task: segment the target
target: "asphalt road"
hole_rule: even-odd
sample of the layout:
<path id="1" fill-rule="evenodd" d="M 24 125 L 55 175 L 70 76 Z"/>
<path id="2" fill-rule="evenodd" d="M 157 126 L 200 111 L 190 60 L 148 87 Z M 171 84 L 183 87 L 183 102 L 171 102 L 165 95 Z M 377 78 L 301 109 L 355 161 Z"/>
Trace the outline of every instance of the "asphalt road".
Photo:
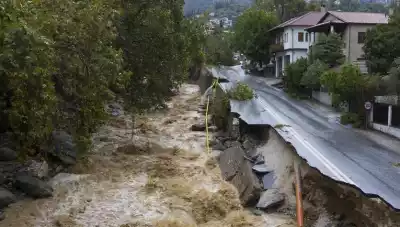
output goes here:
<path id="1" fill-rule="evenodd" d="M 400 153 L 380 145 L 352 129 L 344 126 L 323 115 L 303 102 L 291 98 L 282 91 L 260 82 L 258 78 L 245 75 L 239 66 L 232 69 L 219 70 L 220 75 L 227 77 L 231 81 L 243 81 L 253 88 L 257 96 L 251 105 L 238 104 L 241 108 L 236 108 L 240 115 L 252 116 L 246 120 L 254 123 L 277 125 L 286 125 L 283 130 L 277 130 L 287 141 L 292 143 L 299 155 L 306 159 L 310 165 L 317 168 L 324 174 L 336 180 L 355 186 L 368 195 L 374 197 L 378 196 L 387 202 L 395 209 L 400 210 L 400 169 L 392 164 L 400 162 Z M 256 104 L 265 110 L 260 111 L 260 107 L 255 108 Z"/>

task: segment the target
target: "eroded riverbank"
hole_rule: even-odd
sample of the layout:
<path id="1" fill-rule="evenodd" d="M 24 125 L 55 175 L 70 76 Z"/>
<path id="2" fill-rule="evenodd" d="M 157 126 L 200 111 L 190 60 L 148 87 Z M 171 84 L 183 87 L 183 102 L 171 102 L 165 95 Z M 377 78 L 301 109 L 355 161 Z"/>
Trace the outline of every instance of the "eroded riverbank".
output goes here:
<path id="1" fill-rule="evenodd" d="M 27 200 L 21 201 L 6 209 L 5 220 L 0 222 L 0 226 L 14 227 L 86 226 L 230 226 L 234 227 L 245 226 L 264 226 L 273 227 L 294 226 L 293 216 L 281 214 L 267 214 L 256 216 L 242 208 L 236 189 L 222 179 L 216 162 L 210 161 L 210 156 L 205 151 L 205 132 L 191 132 L 190 126 L 204 117 L 198 110 L 200 95 L 196 85 L 184 85 L 181 89 L 180 94 L 172 99 L 168 104 L 169 109 L 163 112 L 151 114 L 137 120 L 133 137 L 131 122 L 129 116 L 122 115 L 112 121 L 94 136 L 95 145 L 90 155 L 75 168 L 75 174 L 61 173 L 51 180 L 54 190 L 54 198 L 31 201 Z"/>

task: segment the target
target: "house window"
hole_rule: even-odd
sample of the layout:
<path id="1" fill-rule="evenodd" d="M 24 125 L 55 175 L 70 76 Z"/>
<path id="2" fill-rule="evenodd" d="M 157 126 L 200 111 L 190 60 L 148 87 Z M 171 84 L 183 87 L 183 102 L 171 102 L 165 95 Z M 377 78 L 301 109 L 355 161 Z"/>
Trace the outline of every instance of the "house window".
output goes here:
<path id="1" fill-rule="evenodd" d="M 299 32 L 298 35 L 298 41 L 300 42 L 304 42 L 304 33 L 303 32 Z"/>
<path id="2" fill-rule="evenodd" d="M 358 32 L 358 42 L 359 44 L 363 44 L 365 40 L 365 37 L 366 33 L 364 32 Z"/>
<path id="3" fill-rule="evenodd" d="M 306 33 L 305 40 L 307 43 L 309 40 L 309 33 Z"/>
<path id="4" fill-rule="evenodd" d="M 285 43 L 289 42 L 288 41 L 288 35 L 289 34 L 285 33 Z"/>

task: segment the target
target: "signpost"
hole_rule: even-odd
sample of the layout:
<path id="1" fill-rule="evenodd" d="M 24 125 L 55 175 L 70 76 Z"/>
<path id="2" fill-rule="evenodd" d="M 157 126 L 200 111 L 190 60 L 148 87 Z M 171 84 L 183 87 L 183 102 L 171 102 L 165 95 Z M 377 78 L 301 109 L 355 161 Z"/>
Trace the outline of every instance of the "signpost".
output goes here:
<path id="1" fill-rule="evenodd" d="M 368 101 L 366 102 L 365 102 L 364 106 L 366 110 L 365 125 L 366 130 L 368 126 L 369 112 L 372 108 L 372 103 Z"/>

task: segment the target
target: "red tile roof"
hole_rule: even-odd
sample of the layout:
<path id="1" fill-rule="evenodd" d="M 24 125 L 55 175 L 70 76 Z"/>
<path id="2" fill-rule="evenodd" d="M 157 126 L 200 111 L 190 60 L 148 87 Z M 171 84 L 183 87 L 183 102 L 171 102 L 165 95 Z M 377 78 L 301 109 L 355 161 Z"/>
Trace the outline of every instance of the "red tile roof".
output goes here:
<path id="1" fill-rule="evenodd" d="M 311 26 L 316 25 L 325 14 L 326 13 L 318 12 L 309 12 L 301 16 L 293 18 L 277 26 L 270 30 L 274 30 L 279 28 L 283 28 L 289 26 Z"/>
<path id="2" fill-rule="evenodd" d="M 346 23 L 363 24 L 384 24 L 388 23 L 388 16 L 384 14 L 380 13 L 376 13 L 356 12 L 348 12 L 332 11 L 328 11 L 326 15 L 324 17 L 329 14 L 330 14 L 342 21 Z M 322 22 L 323 18 L 319 21 Z"/>

